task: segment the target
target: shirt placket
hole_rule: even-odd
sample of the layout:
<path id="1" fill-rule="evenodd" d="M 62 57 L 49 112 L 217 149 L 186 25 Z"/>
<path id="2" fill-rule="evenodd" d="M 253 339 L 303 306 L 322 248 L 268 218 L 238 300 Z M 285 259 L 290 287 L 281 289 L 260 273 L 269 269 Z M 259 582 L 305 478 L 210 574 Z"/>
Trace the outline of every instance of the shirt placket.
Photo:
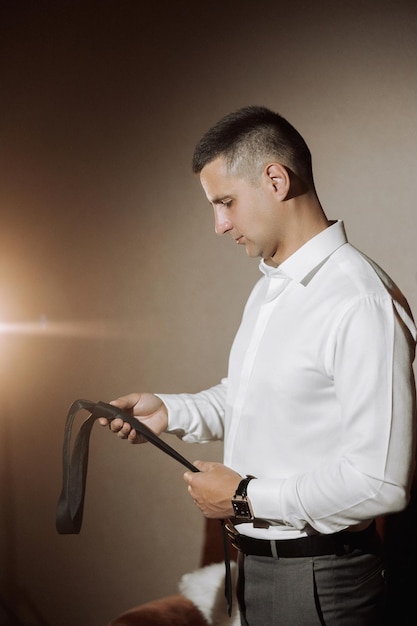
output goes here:
<path id="1" fill-rule="evenodd" d="M 244 408 L 246 397 L 253 368 L 257 352 L 268 322 L 279 298 L 290 281 L 287 276 L 280 275 L 268 278 L 268 288 L 263 302 L 260 308 L 242 364 L 239 383 L 233 405 L 226 449 L 225 450 L 225 465 L 231 464 L 234 445 L 239 425 Z"/>

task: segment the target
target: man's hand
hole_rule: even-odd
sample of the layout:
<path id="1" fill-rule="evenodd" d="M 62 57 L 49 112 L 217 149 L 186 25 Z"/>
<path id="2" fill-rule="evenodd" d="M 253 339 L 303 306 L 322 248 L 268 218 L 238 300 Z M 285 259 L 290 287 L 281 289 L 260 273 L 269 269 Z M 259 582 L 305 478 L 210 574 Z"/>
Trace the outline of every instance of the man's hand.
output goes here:
<path id="1" fill-rule="evenodd" d="M 133 393 L 120 397 L 109 403 L 131 414 L 151 429 L 155 434 L 159 435 L 164 432 L 168 425 L 168 417 L 167 408 L 160 398 L 151 393 Z M 142 443 L 147 440 L 138 434 L 135 429 L 131 427 L 129 423 L 125 422 L 120 418 L 109 420 L 106 418 L 99 418 L 98 421 L 102 426 L 107 426 L 122 439 L 127 439 L 132 443 Z"/>
<path id="2" fill-rule="evenodd" d="M 184 480 L 188 485 L 188 491 L 196 505 L 207 518 L 217 518 L 221 519 L 234 516 L 234 512 L 231 504 L 231 500 L 242 477 L 236 472 L 220 463 L 199 461 L 195 461 L 194 464 L 200 471 L 195 473 L 188 471 L 184 473 Z"/>

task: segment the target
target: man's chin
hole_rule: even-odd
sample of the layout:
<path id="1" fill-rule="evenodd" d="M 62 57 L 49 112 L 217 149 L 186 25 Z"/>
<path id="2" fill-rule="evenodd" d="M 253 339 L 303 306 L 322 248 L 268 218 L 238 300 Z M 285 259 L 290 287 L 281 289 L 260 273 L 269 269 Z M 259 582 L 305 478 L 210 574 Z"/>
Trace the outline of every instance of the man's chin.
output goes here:
<path id="1" fill-rule="evenodd" d="M 247 256 L 253 258 L 262 258 L 262 254 L 259 250 L 254 248 L 254 247 L 247 243 L 246 245 L 245 243 L 245 251 Z"/>

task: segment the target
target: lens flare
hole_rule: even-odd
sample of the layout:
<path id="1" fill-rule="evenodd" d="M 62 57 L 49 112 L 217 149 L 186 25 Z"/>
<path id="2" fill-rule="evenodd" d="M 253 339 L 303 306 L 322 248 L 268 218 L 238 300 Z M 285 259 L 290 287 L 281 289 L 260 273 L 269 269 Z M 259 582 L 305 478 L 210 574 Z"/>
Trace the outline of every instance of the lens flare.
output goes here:
<path id="1" fill-rule="evenodd" d="M 109 322 L 101 320 L 75 321 L 49 321 L 46 316 L 42 315 L 39 320 L 22 322 L 0 322 L 0 335 L 16 335 L 62 337 L 75 337 L 92 339 L 96 338 L 103 339 L 110 339 L 126 335 L 125 329 L 122 331 L 113 324 Z"/>

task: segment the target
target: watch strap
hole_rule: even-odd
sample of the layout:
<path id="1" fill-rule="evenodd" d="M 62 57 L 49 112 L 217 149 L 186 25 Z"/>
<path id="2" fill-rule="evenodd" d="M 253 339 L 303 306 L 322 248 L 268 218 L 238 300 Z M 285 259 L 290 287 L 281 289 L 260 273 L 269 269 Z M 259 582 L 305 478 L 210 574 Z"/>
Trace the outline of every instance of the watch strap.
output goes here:
<path id="1" fill-rule="evenodd" d="M 244 499 L 247 495 L 247 491 L 248 485 L 251 480 L 255 478 L 255 477 L 251 475 L 247 475 L 246 477 L 241 480 L 236 490 L 234 498 L 235 497 L 240 496 Z"/>

